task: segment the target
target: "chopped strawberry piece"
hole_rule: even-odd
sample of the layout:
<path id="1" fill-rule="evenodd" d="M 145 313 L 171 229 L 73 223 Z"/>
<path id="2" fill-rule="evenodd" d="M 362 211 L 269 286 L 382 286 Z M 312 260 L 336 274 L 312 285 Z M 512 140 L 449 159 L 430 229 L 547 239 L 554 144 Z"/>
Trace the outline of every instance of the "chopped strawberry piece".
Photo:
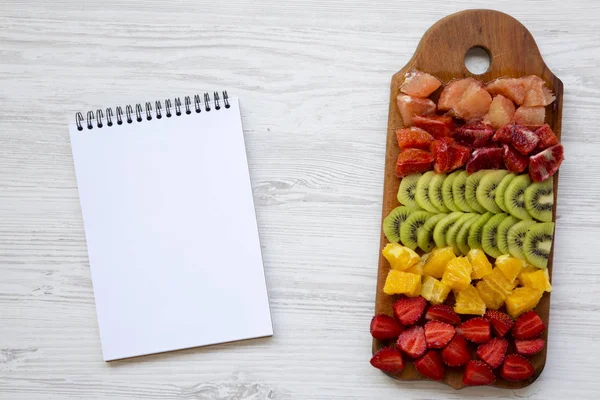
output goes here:
<path id="1" fill-rule="evenodd" d="M 431 145 L 431 149 L 434 161 L 434 171 L 437 173 L 446 173 L 451 171 L 452 159 L 451 160 L 452 154 L 451 150 L 453 145 L 454 140 L 447 137 L 445 137 L 434 141 Z"/>
<path id="2" fill-rule="evenodd" d="M 377 351 L 373 356 L 370 361 L 372 366 L 386 372 L 401 372 L 404 368 L 404 364 L 401 352 L 397 348 L 385 347 Z"/>
<path id="3" fill-rule="evenodd" d="M 535 337 L 539 336 L 546 328 L 546 327 L 542 320 L 536 312 L 532 310 L 527 312 L 523 314 L 516 320 L 512 329 L 512 334 L 513 338 L 521 340 L 537 338 Z"/>
<path id="4" fill-rule="evenodd" d="M 452 163 L 449 171 L 453 171 L 465 165 L 469 159 L 471 154 L 471 148 L 455 144 L 451 149 L 451 157 Z"/>
<path id="5" fill-rule="evenodd" d="M 447 323 L 451 325 L 457 325 L 461 323 L 460 317 L 458 315 L 450 306 L 440 304 L 438 305 L 431 305 L 427 310 L 425 317 L 426 320 L 431 321 L 433 320 L 440 321 Z"/>
<path id="6" fill-rule="evenodd" d="M 427 349 L 426 339 L 424 332 L 423 327 L 419 326 L 413 326 L 402 332 L 399 336 L 397 342 L 397 346 L 405 353 L 412 358 L 416 358 L 420 357 L 424 354 Z"/>
<path id="7" fill-rule="evenodd" d="M 455 330 L 453 326 L 447 323 L 439 321 L 428 321 L 424 327 L 424 331 L 428 348 L 441 348 L 447 345 L 451 341 L 455 334 Z"/>
<path id="8" fill-rule="evenodd" d="M 545 108 L 542 106 L 537 107 L 533 107 L 521 106 L 516 111 L 514 115 L 514 119 L 517 124 L 525 126 L 532 128 L 536 128 L 540 126 L 544 123 L 545 117 Z"/>
<path id="9" fill-rule="evenodd" d="M 449 110 L 453 108 L 459 101 L 463 95 L 466 90 L 473 84 L 477 85 L 482 86 L 481 82 L 473 78 L 472 77 L 451 81 L 443 90 L 440 95 L 438 102 L 438 110 Z"/>
<path id="10" fill-rule="evenodd" d="M 523 355 L 527 356 L 531 356 L 538 353 L 543 350 L 545 345 L 545 341 L 540 338 L 535 339 L 525 340 L 515 340 L 515 348 L 517 353 Z"/>
<path id="11" fill-rule="evenodd" d="M 396 175 L 399 177 L 403 177 L 411 174 L 425 172 L 431 170 L 431 165 L 433 161 L 433 157 L 429 152 L 419 149 L 406 149 L 399 154 L 396 167 Z"/>
<path id="12" fill-rule="evenodd" d="M 549 177 L 554 175 L 560 166 L 564 158 L 564 147 L 559 143 L 537 154 L 530 157 L 529 162 L 529 174 L 532 180 L 536 182 L 540 182 L 543 181 Z"/>
<path id="13" fill-rule="evenodd" d="M 415 367 L 420 374 L 434 380 L 442 380 L 444 376 L 444 366 L 441 358 L 439 353 L 435 350 L 429 350 L 425 355 L 414 362 Z"/>
<path id="14" fill-rule="evenodd" d="M 481 121 L 468 123 L 454 131 L 453 136 L 457 143 L 467 146 L 479 148 L 485 146 L 494 133 L 493 127 Z"/>
<path id="15" fill-rule="evenodd" d="M 485 362 L 493 369 L 497 368 L 502 364 L 505 355 L 508 348 L 508 340 L 501 338 L 493 338 L 487 343 L 479 345 L 476 352 L 478 358 Z"/>
<path id="16" fill-rule="evenodd" d="M 501 95 L 511 100 L 519 105 L 523 103 L 526 93 L 524 82 L 522 80 L 515 78 L 500 78 L 486 85 L 486 90 L 490 93 L 494 95 Z"/>
<path id="17" fill-rule="evenodd" d="M 491 329 L 489 321 L 485 319 L 480 317 L 475 317 L 477 318 L 472 318 L 466 321 L 462 324 L 456 327 L 456 333 L 464 336 L 468 340 L 474 343 L 484 343 L 488 342 L 491 338 Z"/>
<path id="18" fill-rule="evenodd" d="M 490 322 L 496 336 L 499 337 L 503 337 L 510 331 L 513 326 L 514 322 L 512 318 L 507 314 L 500 311 L 492 310 L 487 310 L 484 316 Z"/>
<path id="19" fill-rule="evenodd" d="M 535 149 L 540 151 L 555 145 L 559 143 L 558 137 L 556 135 L 549 126 L 548 124 L 544 124 L 534 132 L 540 140 L 538 144 Z"/>
<path id="20" fill-rule="evenodd" d="M 495 129 L 498 129 L 509 123 L 513 120 L 515 111 L 515 106 L 513 102 L 509 99 L 499 94 L 493 98 L 491 105 L 487 114 L 484 118 L 484 121 Z"/>
<path id="21" fill-rule="evenodd" d="M 515 149 L 519 151 L 522 155 L 527 155 L 532 152 L 539 142 L 539 137 L 535 133 L 528 129 L 522 126 L 514 125 L 514 127 L 511 138 L 511 143 Z"/>
<path id="22" fill-rule="evenodd" d="M 454 106 L 451 111 L 453 115 L 466 121 L 482 118 L 488 113 L 492 99 L 490 94 L 478 84 L 471 84 L 463 94 L 458 102 Z"/>
<path id="23" fill-rule="evenodd" d="M 392 339 L 396 339 L 403 330 L 403 326 L 398 323 L 394 318 L 384 314 L 380 314 L 373 317 L 370 326 L 370 331 L 372 336 L 377 339 L 381 340 Z"/>
<path id="24" fill-rule="evenodd" d="M 426 306 L 426 300 L 422 297 L 418 296 L 413 298 L 407 297 L 402 297 L 396 301 L 393 305 L 393 309 L 395 317 L 400 321 L 400 323 L 406 326 L 411 325 L 417 322 L 422 316 Z"/>
<path id="25" fill-rule="evenodd" d="M 509 144 L 503 144 L 503 160 L 506 167 L 510 172 L 519 173 L 523 172 L 527 167 L 529 163 L 529 157 L 518 152 L 514 147 Z"/>
<path id="26" fill-rule="evenodd" d="M 480 361 L 474 360 L 470 360 L 467 364 L 463 376 L 463 383 L 467 386 L 482 386 L 489 385 L 495 382 L 496 378 L 492 370 L 486 363 Z"/>
<path id="27" fill-rule="evenodd" d="M 440 116 L 436 115 L 431 115 L 427 116 L 413 116 L 413 122 L 414 126 L 421 128 L 430 133 L 434 138 L 438 139 L 444 137 L 450 137 L 455 124 L 453 118 L 450 116 L 444 115 Z"/>
<path id="28" fill-rule="evenodd" d="M 430 146 L 434 139 L 431 135 L 424 130 L 416 127 L 411 127 L 409 128 L 403 128 L 396 131 L 397 140 L 400 148 L 403 149 L 414 148 L 418 148 L 422 149 L 429 150 Z"/>
<path id="29" fill-rule="evenodd" d="M 403 94 L 397 95 L 397 105 L 405 126 L 409 126 L 413 125 L 413 117 L 416 115 L 423 115 L 434 114 L 436 107 L 434 102 L 428 99 L 423 99 Z"/>
<path id="30" fill-rule="evenodd" d="M 427 73 L 418 70 L 414 70 L 406 73 L 404 81 L 400 88 L 400 91 L 411 96 L 425 98 L 430 95 L 442 85 L 442 82 L 437 78 Z"/>
<path id="31" fill-rule="evenodd" d="M 452 367 L 461 366 L 466 364 L 471 358 L 471 353 L 469 349 L 468 344 L 464 337 L 461 335 L 455 335 L 451 342 L 445 347 L 441 351 L 442 358 L 445 364 Z"/>
<path id="32" fill-rule="evenodd" d="M 510 381 L 519 381 L 527 379 L 531 377 L 534 373 L 534 369 L 530 362 L 524 357 L 520 355 L 516 354 L 511 354 L 506 357 L 502 366 L 500 373 L 503 378 Z"/>
<path id="33" fill-rule="evenodd" d="M 555 100 L 555 97 L 549 89 L 545 85 L 544 80 L 537 76 L 532 75 L 526 77 L 520 78 L 524 84 L 526 90 L 526 94 L 522 105 L 527 106 L 545 106 L 551 103 Z"/>
<path id="34" fill-rule="evenodd" d="M 499 148 L 479 148 L 474 151 L 471 155 L 470 159 L 466 165 L 466 169 L 469 174 L 476 172 L 483 169 L 498 169 L 502 168 L 503 159 L 502 158 L 503 149 Z"/>

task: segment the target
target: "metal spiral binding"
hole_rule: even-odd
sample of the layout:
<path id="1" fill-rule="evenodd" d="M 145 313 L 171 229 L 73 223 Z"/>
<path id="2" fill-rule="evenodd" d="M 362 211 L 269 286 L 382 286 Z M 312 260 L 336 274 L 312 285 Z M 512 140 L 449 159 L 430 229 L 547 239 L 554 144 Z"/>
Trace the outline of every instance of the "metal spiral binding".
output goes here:
<path id="1" fill-rule="evenodd" d="M 94 111 L 88 111 L 85 119 L 81 112 L 77 112 L 75 121 L 78 130 L 82 131 L 86 128 L 90 130 L 98 128 L 104 128 L 111 127 L 115 125 L 113 118 L 116 118 L 116 125 L 129 124 L 136 122 L 140 123 L 144 121 L 144 116 L 146 121 L 151 121 L 153 118 L 162 119 L 164 115 L 167 118 L 195 113 L 210 112 L 214 107 L 214 110 L 229 109 L 230 107 L 227 91 L 221 91 L 222 97 L 215 90 L 212 100 L 209 93 L 204 93 L 203 98 L 197 94 L 193 96 L 193 102 L 191 96 L 185 96 L 183 104 L 184 112 L 182 114 L 182 103 L 180 98 L 170 99 L 165 99 L 164 104 L 159 100 L 155 101 L 153 110 L 152 102 L 146 102 L 143 108 L 141 103 L 125 106 L 125 113 L 120 105 L 115 107 L 115 111 L 111 108 L 106 108 L 105 113 L 101 108 Z M 132 118 L 135 113 L 135 119 Z M 163 116 L 163 108 L 165 112 Z"/>

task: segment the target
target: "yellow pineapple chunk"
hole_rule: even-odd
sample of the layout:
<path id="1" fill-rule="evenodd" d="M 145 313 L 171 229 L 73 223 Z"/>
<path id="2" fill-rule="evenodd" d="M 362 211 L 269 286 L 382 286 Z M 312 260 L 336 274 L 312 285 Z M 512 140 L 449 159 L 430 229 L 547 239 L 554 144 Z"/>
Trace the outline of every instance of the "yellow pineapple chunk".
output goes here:
<path id="1" fill-rule="evenodd" d="M 526 263 L 519 259 L 512 257 L 508 255 L 502 255 L 495 260 L 495 266 L 501 270 L 509 281 L 513 282 L 521 272 L 524 267 L 525 269 Z"/>
<path id="2" fill-rule="evenodd" d="M 459 291 L 467 288 L 471 281 L 472 266 L 471 265 L 466 257 L 455 258 L 449 261 L 442 277 L 442 282 L 454 289 Z"/>
<path id="3" fill-rule="evenodd" d="M 427 254 L 423 254 L 418 262 L 406 270 L 405 272 L 408 272 L 416 274 L 422 276 L 423 272 L 424 266 L 429 256 L 429 253 L 425 253 Z"/>
<path id="4" fill-rule="evenodd" d="M 472 285 L 468 285 L 466 289 L 459 291 L 456 295 L 456 300 L 454 308 L 454 311 L 461 314 L 484 315 L 486 310 L 486 305 L 479 295 L 477 290 Z"/>
<path id="5" fill-rule="evenodd" d="M 493 268 L 492 272 L 484 277 L 483 280 L 503 294 L 505 297 L 508 296 L 516 285 L 515 281 L 510 282 L 503 272 L 497 267 Z"/>
<path id="6" fill-rule="evenodd" d="M 535 288 L 543 291 L 552 292 L 552 287 L 550 283 L 548 271 L 547 269 L 540 269 L 534 268 L 534 271 L 523 271 L 519 276 L 519 281 L 522 286 Z"/>
<path id="7" fill-rule="evenodd" d="M 388 260 L 392 269 L 402 271 L 406 270 L 418 262 L 420 258 L 418 254 L 413 250 L 407 247 L 401 245 L 397 243 L 390 243 L 385 246 L 382 252 L 383 256 Z"/>
<path id="8" fill-rule="evenodd" d="M 525 312 L 531 310 L 536 307 L 544 292 L 541 290 L 535 288 L 525 287 L 520 287 L 513 290 L 511 294 L 507 297 L 505 301 L 507 312 L 514 318 L 516 318 Z"/>
<path id="9" fill-rule="evenodd" d="M 473 279 L 480 279 L 492 272 L 492 266 L 488 259 L 483 250 L 479 249 L 471 249 L 467 255 L 468 261 L 472 264 L 473 270 L 471 277 Z"/>
<path id="10" fill-rule="evenodd" d="M 434 278 L 429 276 L 425 276 L 422 283 L 421 292 L 421 296 L 433 304 L 442 304 L 446 299 L 451 289 L 450 287 L 445 284 Z"/>
<path id="11" fill-rule="evenodd" d="M 424 266 L 424 275 L 430 276 L 438 279 L 442 277 L 448 263 L 448 262 L 457 257 L 454 254 L 452 246 L 444 248 L 434 249 L 430 254 Z"/>
<path id="12" fill-rule="evenodd" d="M 415 297 L 419 295 L 421 291 L 421 276 L 416 274 L 395 270 L 390 270 L 387 277 L 383 290 L 387 295 L 398 294 L 405 294 L 410 297 Z"/>
<path id="13" fill-rule="evenodd" d="M 484 302 L 487 308 L 497 310 L 504 304 L 505 297 L 502 293 L 485 281 L 481 281 L 477 283 L 476 288 L 480 297 Z"/>

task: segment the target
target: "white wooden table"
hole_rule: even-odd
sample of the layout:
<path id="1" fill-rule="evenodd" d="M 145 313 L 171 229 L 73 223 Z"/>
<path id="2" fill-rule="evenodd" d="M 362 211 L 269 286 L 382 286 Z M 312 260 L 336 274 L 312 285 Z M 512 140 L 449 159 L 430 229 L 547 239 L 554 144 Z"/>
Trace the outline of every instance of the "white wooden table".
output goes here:
<path id="1" fill-rule="evenodd" d="M 548 65 L 565 83 L 563 138 L 567 157 L 561 169 L 548 362 L 540 380 L 520 392 L 481 387 L 458 392 L 434 383 L 398 383 L 369 366 L 371 343 L 368 327 L 374 306 L 389 80 L 408 61 L 424 31 L 442 16 L 466 8 L 489 7 L 488 1 L 372 1 L 344 0 L 283 2 L 278 0 L 211 2 L 148 0 L 59 1 L 54 2 L 2 0 L 0 10 L 0 399 L 292 399 L 432 399 L 486 398 L 599 399 L 600 261 L 600 157 L 600 76 L 598 72 L 600 53 L 600 3 L 594 0 L 553 2 L 533 1 L 497 1 L 493 5 L 521 20 L 532 32 Z M 240 97 L 275 330 L 274 338 L 176 352 L 107 364 L 102 361 L 83 229 L 66 125 L 78 111 L 222 89 Z"/>

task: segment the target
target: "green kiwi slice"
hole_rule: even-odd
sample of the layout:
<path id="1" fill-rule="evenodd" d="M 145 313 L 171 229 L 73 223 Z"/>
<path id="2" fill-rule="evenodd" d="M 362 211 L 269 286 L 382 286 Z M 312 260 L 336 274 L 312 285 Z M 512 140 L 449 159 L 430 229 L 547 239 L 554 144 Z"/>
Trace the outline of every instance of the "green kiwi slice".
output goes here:
<path id="1" fill-rule="evenodd" d="M 504 219 L 508 218 L 508 215 L 504 213 L 495 215 L 487 221 L 482 230 L 482 247 L 485 252 L 493 258 L 497 258 L 502 255 L 502 252 L 499 250 L 497 236 L 498 238 L 498 228 L 500 224 Z"/>
<path id="2" fill-rule="evenodd" d="M 536 223 L 530 226 L 525 236 L 523 243 L 523 251 L 528 262 L 539 268 L 547 268 L 547 264 L 552 247 L 552 243 L 555 224 L 552 222 L 546 222 L 542 223 Z"/>
<path id="3" fill-rule="evenodd" d="M 421 176 L 418 180 L 416 186 L 415 195 L 415 199 L 418 206 L 423 209 L 435 213 L 440 211 L 433 205 L 429 196 L 429 183 L 436 173 L 432 171 L 428 171 Z"/>
<path id="4" fill-rule="evenodd" d="M 509 252 L 512 256 L 518 258 L 522 260 L 527 261 L 523 248 L 525 236 L 529 228 L 536 223 L 530 219 L 525 221 L 521 221 L 512 226 L 508 231 L 507 236 L 507 241 Z"/>
<path id="5" fill-rule="evenodd" d="M 535 219 L 545 222 L 552 222 L 552 214 L 554 201 L 553 186 L 553 178 L 551 177 L 541 182 L 535 182 L 526 188 L 524 194 L 524 200 L 525 208 L 530 215 Z"/>
<path id="6" fill-rule="evenodd" d="M 481 205 L 477 199 L 476 193 L 479 186 L 480 186 L 481 180 L 489 171 L 487 170 L 482 170 L 474 173 L 470 175 L 467 179 L 465 186 L 465 197 L 467 202 L 472 209 L 476 212 L 482 214 L 488 211 Z"/>
<path id="7" fill-rule="evenodd" d="M 514 173 L 509 173 L 503 178 L 496 189 L 495 194 L 495 199 L 496 203 L 501 210 L 505 212 L 508 212 L 505 205 L 505 193 L 508 186 L 517 175 Z"/>
<path id="8" fill-rule="evenodd" d="M 476 198 L 478 203 L 483 206 L 486 210 L 496 214 L 501 213 L 502 209 L 496 204 L 495 197 L 496 191 L 501 181 L 509 172 L 505 170 L 491 170 L 485 172 L 476 191 Z"/>
<path id="9" fill-rule="evenodd" d="M 439 214 L 435 214 L 429 218 L 417 233 L 417 241 L 418 245 L 423 251 L 427 253 L 431 251 L 435 246 L 435 242 L 433 239 L 433 235 L 434 229 L 439 222 L 443 219 L 449 215 L 445 213 L 441 213 Z"/>
<path id="10" fill-rule="evenodd" d="M 413 211 L 408 217 L 402 224 L 400 228 L 400 235 L 401 241 L 403 245 L 412 249 L 413 250 L 417 249 L 418 244 L 417 240 L 418 232 L 429 218 L 435 214 L 425 211 Z"/>
<path id="11" fill-rule="evenodd" d="M 467 172 L 463 170 L 458 173 L 455 177 L 452 183 L 452 190 L 454 203 L 457 208 L 461 211 L 466 212 L 472 212 L 474 211 L 469 204 L 466 199 L 466 183 L 469 176 Z"/>
<path id="12" fill-rule="evenodd" d="M 454 211 L 461 211 L 456 205 L 454 201 L 453 194 L 453 182 L 455 178 L 461 171 L 456 171 L 446 176 L 444 180 L 442 187 L 442 195 L 444 204 L 449 210 Z"/>
<path id="13" fill-rule="evenodd" d="M 468 244 L 471 249 L 482 249 L 482 234 L 484 225 L 492 218 L 494 214 L 490 212 L 488 212 L 478 217 L 470 226 L 468 238 Z"/>
<path id="14" fill-rule="evenodd" d="M 509 254 L 508 239 L 508 232 L 514 225 L 520 221 L 520 220 L 512 216 L 509 216 L 502 221 L 498 226 L 497 243 L 499 249 L 502 254 Z"/>
<path id="15" fill-rule="evenodd" d="M 532 218 L 525 208 L 525 204 L 524 193 L 527 188 L 532 182 L 528 174 L 520 175 L 514 178 L 509 184 L 504 195 L 504 204 L 508 213 L 521 220 L 530 220 Z"/>
<path id="16" fill-rule="evenodd" d="M 444 179 L 448 176 L 445 174 L 435 174 L 429 183 L 429 198 L 434 207 L 440 212 L 446 213 L 450 211 L 445 205 L 442 191 Z"/>
<path id="17" fill-rule="evenodd" d="M 417 173 L 406 176 L 401 180 L 397 194 L 397 198 L 400 204 L 414 208 L 418 208 L 415 198 L 416 186 L 418 179 L 421 177 L 422 173 Z"/>
<path id="18" fill-rule="evenodd" d="M 408 217 L 408 216 L 416 209 L 404 206 L 400 206 L 393 209 L 383 221 L 383 230 L 385 235 L 389 242 L 394 243 L 398 243 L 400 240 L 400 230 L 403 223 Z"/>
<path id="19" fill-rule="evenodd" d="M 462 212 L 453 212 L 438 222 L 435 227 L 433 233 L 433 237 L 436 247 L 442 248 L 447 246 L 446 239 L 446 235 L 448 231 L 453 225 L 456 221 L 464 215 Z"/>
<path id="20" fill-rule="evenodd" d="M 462 254 L 458 246 L 456 241 L 458 233 L 462 226 L 468 221 L 477 216 L 477 214 L 471 213 L 466 213 L 461 216 L 448 230 L 446 234 L 446 246 L 452 246 L 455 254 Z"/>
<path id="21" fill-rule="evenodd" d="M 470 249 L 468 242 L 468 237 L 470 232 L 470 228 L 473 223 L 479 219 L 480 215 L 478 214 L 474 214 L 473 217 L 466 221 L 460 228 L 456 236 L 456 240 L 455 254 L 460 254 L 456 250 L 460 250 L 460 253 L 466 256 Z"/>

